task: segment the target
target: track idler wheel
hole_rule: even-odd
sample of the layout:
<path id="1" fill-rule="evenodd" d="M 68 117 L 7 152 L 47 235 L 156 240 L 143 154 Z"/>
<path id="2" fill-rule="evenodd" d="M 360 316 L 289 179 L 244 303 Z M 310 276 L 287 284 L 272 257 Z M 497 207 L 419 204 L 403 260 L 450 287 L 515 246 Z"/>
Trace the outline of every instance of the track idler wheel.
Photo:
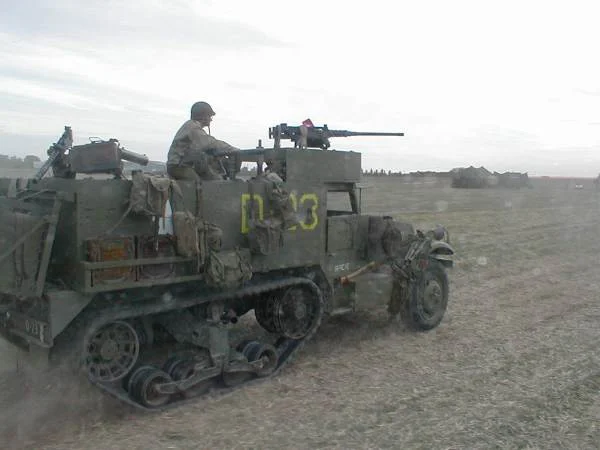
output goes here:
<path id="1" fill-rule="evenodd" d="M 140 345 L 138 334 L 132 326 L 126 322 L 116 321 L 101 326 L 88 335 L 84 344 L 84 367 L 89 377 L 93 380 L 99 382 L 112 382 L 124 378 L 136 364 L 139 355 Z"/>
<path id="2" fill-rule="evenodd" d="M 163 406 L 169 402 L 170 398 L 170 394 L 163 394 L 157 391 L 156 386 L 160 384 L 173 382 L 171 377 L 163 371 L 154 367 L 148 366 L 143 366 L 132 375 L 129 381 L 129 394 L 135 401 L 144 406 L 150 408 L 157 408 Z"/>

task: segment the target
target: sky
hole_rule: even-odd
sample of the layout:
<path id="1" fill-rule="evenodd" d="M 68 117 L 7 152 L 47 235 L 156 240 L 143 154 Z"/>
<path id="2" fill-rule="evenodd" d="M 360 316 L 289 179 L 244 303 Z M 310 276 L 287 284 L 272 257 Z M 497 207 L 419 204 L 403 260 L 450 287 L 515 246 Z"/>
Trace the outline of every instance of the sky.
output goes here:
<path id="1" fill-rule="evenodd" d="M 189 107 L 198 100 L 208 101 L 217 112 L 210 132 L 216 137 L 240 148 L 254 148 L 260 138 L 268 146 L 268 128 L 280 123 L 297 124 L 307 118 L 336 130 L 405 132 L 405 137 L 358 137 L 333 139 L 333 149 L 361 151 L 363 167 L 407 172 L 482 165 L 493 171 L 521 171 L 531 175 L 596 176 L 600 171 L 600 72 L 598 8 L 593 1 L 546 2 L 528 1 L 408 1 L 372 0 L 365 2 L 304 0 L 300 2 L 223 0 L 0 0 L 0 153 L 22 156 L 30 153 L 43 157 L 48 146 L 57 140 L 66 124 L 73 128 L 76 144 L 88 143 L 90 137 L 118 138 L 124 147 L 163 162 L 175 132 L 189 116 Z"/>

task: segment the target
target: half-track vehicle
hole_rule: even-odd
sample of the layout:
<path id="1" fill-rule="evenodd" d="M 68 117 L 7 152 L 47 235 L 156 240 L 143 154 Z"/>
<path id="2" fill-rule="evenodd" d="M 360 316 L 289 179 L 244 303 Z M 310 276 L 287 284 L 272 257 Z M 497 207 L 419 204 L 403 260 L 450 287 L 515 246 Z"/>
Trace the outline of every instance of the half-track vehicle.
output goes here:
<path id="1" fill-rule="evenodd" d="M 305 147 L 283 149 L 280 138 L 272 148 L 243 149 L 235 162 L 223 157 L 223 180 L 205 182 L 183 181 L 142 172 L 147 157 L 124 149 L 116 139 L 74 146 L 69 126 L 63 135 L 48 151 L 50 161 L 31 179 L 0 179 L 0 336 L 47 365 L 74 365 L 102 390 L 140 408 L 157 409 L 215 390 L 227 390 L 278 373 L 329 316 L 385 306 L 413 330 L 429 330 L 439 325 L 447 308 L 449 289 L 446 269 L 452 265 L 453 250 L 443 226 L 424 232 L 391 217 L 361 214 L 361 153 Z M 123 173 L 123 159 L 140 164 L 140 170 Z M 240 160 L 254 175 L 239 179 Z M 52 166 L 53 176 L 43 176 Z"/>

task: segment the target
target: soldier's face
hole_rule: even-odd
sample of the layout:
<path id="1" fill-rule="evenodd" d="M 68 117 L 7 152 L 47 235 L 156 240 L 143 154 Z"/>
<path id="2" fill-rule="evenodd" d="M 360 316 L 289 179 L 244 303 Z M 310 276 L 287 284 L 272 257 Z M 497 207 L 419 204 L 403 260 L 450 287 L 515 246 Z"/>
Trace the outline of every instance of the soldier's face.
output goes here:
<path id="1" fill-rule="evenodd" d="M 209 126 L 212 121 L 212 116 L 208 115 L 203 117 L 202 117 L 199 119 L 203 127 L 204 126 Z"/>

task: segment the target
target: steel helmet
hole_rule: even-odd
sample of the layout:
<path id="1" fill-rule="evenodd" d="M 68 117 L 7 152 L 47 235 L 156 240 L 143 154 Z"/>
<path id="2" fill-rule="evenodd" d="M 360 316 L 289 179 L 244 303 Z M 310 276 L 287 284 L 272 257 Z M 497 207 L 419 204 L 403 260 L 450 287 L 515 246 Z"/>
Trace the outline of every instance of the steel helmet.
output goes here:
<path id="1" fill-rule="evenodd" d="M 201 117 L 212 116 L 216 114 L 212 108 L 209 104 L 203 101 L 200 101 L 193 104 L 191 108 L 191 117 Z"/>

